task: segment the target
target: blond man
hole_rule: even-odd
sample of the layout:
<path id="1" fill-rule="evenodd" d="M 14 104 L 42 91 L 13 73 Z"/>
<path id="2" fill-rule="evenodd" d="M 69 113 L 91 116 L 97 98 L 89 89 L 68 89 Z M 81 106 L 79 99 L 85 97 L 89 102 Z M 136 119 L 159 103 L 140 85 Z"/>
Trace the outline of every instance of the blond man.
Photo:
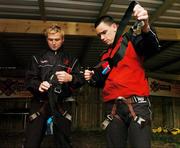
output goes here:
<path id="1" fill-rule="evenodd" d="M 60 147 L 67 148 L 72 147 L 71 140 L 71 115 L 70 111 L 72 102 L 68 101 L 72 94 L 72 90 L 80 87 L 84 82 L 83 76 L 80 73 L 80 66 L 77 59 L 73 58 L 67 53 L 63 51 L 64 35 L 64 31 L 57 25 L 52 25 L 46 29 L 45 34 L 46 38 L 49 48 L 44 52 L 32 57 L 31 65 L 28 70 L 26 74 L 26 87 L 34 96 L 32 100 L 30 113 L 28 125 L 25 134 L 25 138 L 24 147 L 39 148 L 44 136 L 47 132 L 47 128 L 48 124 L 52 125 L 50 129 L 50 133 L 54 135 L 56 147 Z"/>

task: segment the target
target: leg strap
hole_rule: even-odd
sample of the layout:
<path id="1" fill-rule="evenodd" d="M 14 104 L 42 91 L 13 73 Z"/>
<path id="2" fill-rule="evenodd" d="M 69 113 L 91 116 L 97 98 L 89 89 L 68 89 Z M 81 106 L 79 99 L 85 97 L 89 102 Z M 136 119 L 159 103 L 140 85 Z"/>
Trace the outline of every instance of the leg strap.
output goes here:
<path id="1" fill-rule="evenodd" d="M 39 116 L 40 116 L 40 112 L 36 112 L 36 113 L 31 114 L 28 118 L 30 122 L 34 120 Z"/>

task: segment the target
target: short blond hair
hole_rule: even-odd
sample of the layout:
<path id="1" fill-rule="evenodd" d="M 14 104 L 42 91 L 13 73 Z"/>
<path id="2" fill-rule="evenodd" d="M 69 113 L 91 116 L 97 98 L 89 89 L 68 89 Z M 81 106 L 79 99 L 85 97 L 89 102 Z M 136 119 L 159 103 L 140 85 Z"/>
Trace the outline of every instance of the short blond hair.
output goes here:
<path id="1" fill-rule="evenodd" d="M 44 33 L 47 38 L 48 34 L 51 34 L 60 33 L 63 38 L 64 38 L 64 32 L 61 28 L 61 27 L 56 24 L 54 24 L 50 26 L 45 30 L 45 33 Z"/>

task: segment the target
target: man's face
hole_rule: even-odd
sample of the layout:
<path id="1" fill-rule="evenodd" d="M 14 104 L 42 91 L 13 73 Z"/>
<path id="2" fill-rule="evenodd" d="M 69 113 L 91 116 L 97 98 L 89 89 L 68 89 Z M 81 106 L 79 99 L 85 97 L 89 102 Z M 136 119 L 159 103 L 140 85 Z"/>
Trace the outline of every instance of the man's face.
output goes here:
<path id="1" fill-rule="evenodd" d="M 64 37 L 62 37 L 62 35 L 58 32 L 56 33 L 49 33 L 47 37 L 48 46 L 49 46 L 51 50 L 56 51 L 61 47 L 64 41 Z"/>
<path id="2" fill-rule="evenodd" d="M 95 28 L 97 34 L 100 38 L 102 41 L 103 42 L 108 45 L 111 45 L 114 41 L 115 36 L 117 29 L 117 25 L 114 23 L 110 25 L 107 24 L 103 22 L 101 22 L 96 28 L 96 30 Z"/>

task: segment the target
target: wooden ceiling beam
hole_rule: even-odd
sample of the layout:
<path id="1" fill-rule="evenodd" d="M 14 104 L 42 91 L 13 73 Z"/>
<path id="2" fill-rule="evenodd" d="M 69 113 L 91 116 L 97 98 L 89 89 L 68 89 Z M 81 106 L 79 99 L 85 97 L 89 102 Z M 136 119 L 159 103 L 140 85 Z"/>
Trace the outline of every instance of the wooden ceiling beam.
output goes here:
<path id="1" fill-rule="evenodd" d="M 46 20 L 45 15 L 45 11 L 44 0 L 38 0 L 39 9 L 41 17 L 41 18 L 44 22 Z"/>
<path id="2" fill-rule="evenodd" d="M 92 36 L 96 36 L 96 35 L 93 23 L 89 23 L 73 22 L 65 22 L 51 21 L 33 20 L 27 20 L 9 19 L 0 19 L 0 32 L 5 33 L 25 33 L 38 34 L 42 34 L 44 30 L 44 29 L 53 24 L 59 24 L 64 30 L 66 35 L 73 35 Z M 178 28 L 173 28 L 159 27 L 155 27 L 156 31 L 160 40 L 167 40 L 180 41 L 180 29 Z M 129 28 L 129 27 L 130 26 L 126 27 Z"/>
<path id="3" fill-rule="evenodd" d="M 57 24 L 60 25 L 65 32 L 66 35 L 78 35 L 91 36 L 95 36 L 94 24 L 90 23 L 69 22 L 48 21 L 36 20 L 30 20 L 12 19 L 0 19 L 0 32 L 13 33 L 27 33 L 38 34 L 42 34 L 47 27 L 53 24 Z"/>
<path id="4" fill-rule="evenodd" d="M 98 17 L 100 17 L 104 15 L 106 15 L 106 14 L 108 11 L 113 1 L 114 0 L 104 0 L 104 2 L 101 9 Z"/>
<path id="5" fill-rule="evenodd" d="M 169 9 L 172 5 L 174 3 L 180 0 L 165 0 L 162 5 L 163 6 L 160 6 L 157 10 L 150 18 L 150 24 L 151 24 L 159 18 L 159 16 L 160 16 L 165 13 L 165 11 Z"/>

